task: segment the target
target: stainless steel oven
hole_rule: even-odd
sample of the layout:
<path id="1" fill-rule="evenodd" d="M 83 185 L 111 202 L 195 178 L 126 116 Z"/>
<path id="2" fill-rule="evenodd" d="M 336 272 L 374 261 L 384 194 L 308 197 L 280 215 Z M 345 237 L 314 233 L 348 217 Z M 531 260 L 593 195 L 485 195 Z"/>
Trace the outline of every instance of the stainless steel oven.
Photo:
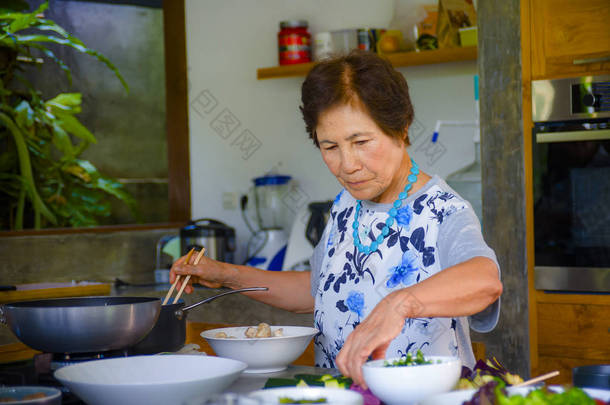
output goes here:
<path id="1" fill-rule="evenodd" d="M 533 128 L 533 175 L 534 199 L 535 289 L 547 290 L 605 292 L 610 293 L 610 75 L 551 80 L 532 81 Z"/>

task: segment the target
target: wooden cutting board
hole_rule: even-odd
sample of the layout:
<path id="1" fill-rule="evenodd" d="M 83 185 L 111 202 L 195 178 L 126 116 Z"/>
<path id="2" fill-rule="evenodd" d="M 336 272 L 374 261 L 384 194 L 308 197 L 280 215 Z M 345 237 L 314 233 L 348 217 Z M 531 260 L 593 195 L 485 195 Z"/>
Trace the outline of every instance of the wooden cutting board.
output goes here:
<path id="1" fill-rule="evenodd" d="M 0 291 L 0 304 L 19 301 L 54 298 L 75 297 L 92 296 L 109 295 L 111 290 L 111 285 L 106 283 L 83 282 L 75 283 L 66 282 L 64 283 L 41 283 L 16 285 L 17 290 L 9 291 Z"/>

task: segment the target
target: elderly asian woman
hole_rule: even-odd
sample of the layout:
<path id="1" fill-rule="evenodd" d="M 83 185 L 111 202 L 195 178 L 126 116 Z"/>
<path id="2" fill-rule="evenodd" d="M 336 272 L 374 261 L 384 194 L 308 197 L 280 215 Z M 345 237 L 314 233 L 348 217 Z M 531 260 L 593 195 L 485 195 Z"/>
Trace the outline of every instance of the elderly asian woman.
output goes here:
<path id="1" fill-rule="evenodd" d="M 473 367 L 474 361 L 469 335 L 469 326 L 480 332 L 491 331 L 497 322 L 502 288 L 496 256 L 483 239 L 480 226 L 472 207 L 438 176 L 425 174 L 409 154 L 409 129 L 414 115 L 406 80 L 387 61 L 369 52 L 354 52 L 349 55 L 319 62 L 310 72 L 302 85 L 301 110 L 308 133 L 326 165 L 342 187 L 335 199 L 325 231 L 311 258 L 312 272 L 271 272 L 250 267 L 224 263 L 205 258 L 196 266 L 179 259 L 172 268 L 171 281 L 179 274 L 192 274 L 194 280 L 209 287 L 225 286 L 234 289 L 252 286 L 267 286 L 269 291 L 246 293 L 252 298 L 280 308 L 300 313 L 314 312 L 314 325 L 322 332 L 315 338 L 316 366 L 337 368 L 365 388 L 361 367 L 368 358 L 396 357 L 420 350 L 425 354 L 459 356 L 464 365 Z"/>

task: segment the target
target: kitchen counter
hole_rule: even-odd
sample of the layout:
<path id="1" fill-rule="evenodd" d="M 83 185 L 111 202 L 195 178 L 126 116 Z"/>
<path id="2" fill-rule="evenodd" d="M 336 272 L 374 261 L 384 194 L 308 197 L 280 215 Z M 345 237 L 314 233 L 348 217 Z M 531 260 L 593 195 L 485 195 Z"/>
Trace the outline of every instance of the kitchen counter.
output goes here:
<path id="1" fill-rule="evenodd" d="M 55 283 L 42 283 L 24 284 L 13 286 L 15 290 L 0 291 L 0 304 L 9 303 L 20 301 L 72 297 L 80 297 L 89 296 L 108 295 L 111 290 L 111 285 L 107 283 L 89 282 L 57 282 Z"/>

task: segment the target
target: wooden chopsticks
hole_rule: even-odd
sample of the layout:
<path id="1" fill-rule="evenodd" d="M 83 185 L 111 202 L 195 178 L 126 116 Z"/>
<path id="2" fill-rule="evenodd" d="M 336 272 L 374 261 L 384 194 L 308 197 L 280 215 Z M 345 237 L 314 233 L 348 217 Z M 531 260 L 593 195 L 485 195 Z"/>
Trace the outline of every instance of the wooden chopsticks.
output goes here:
<path id="1" fill-rule="evenodd" d="M 530 385 L 535 384 L 537 383 L 556 376 L 560 374 L 560 372 L 556 370 L 539 376 L 535 378 L 530 379 L 518 384 L 513 385 L 512 387 L 521 387 Z"/>
<path id="2" fill-rule="evenodd" d="M 180 275 L 176 275 L 176 278 L 174 282 L 168 292 L 162 304 L 162 305 L 166 305 L 174 290 L 177 285 L 178 281 L 179 281 Z M 185 264 L 189 262 L 193 254 L 196 250 L 193 247 L 188 253 L 185 259 Z"/>
<path id="3" fill-rule="evenodd" d="M 188 274 L 185 279 L 178 293 L 174 299 L 173 304 L 177 303 L 192 275 Z M 193 263 L 193 265 L 197 265 L 203 256 L 205 252 L 205 248 L 202 247 L 202 248 L 199 252 Z M 178 279 L 178 277 L 177 276 L 176 279 L 176 283 Z"/>
<path id="4" fill-rule="evenodd" d="M 192 275 L 188 274 L 185 278 L 179 291 L 173 301 L 173 304 L 177 303 Z M 180 278 L 180 275 L 176 275 L 176 279 L 169 290 L 162 304 L 162 305 L 166 305 L 175 289 Z M 205 248 L 202 248 L 199 252 L 192 265 L 197 265 L 203 256 L 205 252 Z M 188 264 L 192 256 L 197 249 L 193 248 L 188 253 L 185 259 L 185 263 Z"/>

